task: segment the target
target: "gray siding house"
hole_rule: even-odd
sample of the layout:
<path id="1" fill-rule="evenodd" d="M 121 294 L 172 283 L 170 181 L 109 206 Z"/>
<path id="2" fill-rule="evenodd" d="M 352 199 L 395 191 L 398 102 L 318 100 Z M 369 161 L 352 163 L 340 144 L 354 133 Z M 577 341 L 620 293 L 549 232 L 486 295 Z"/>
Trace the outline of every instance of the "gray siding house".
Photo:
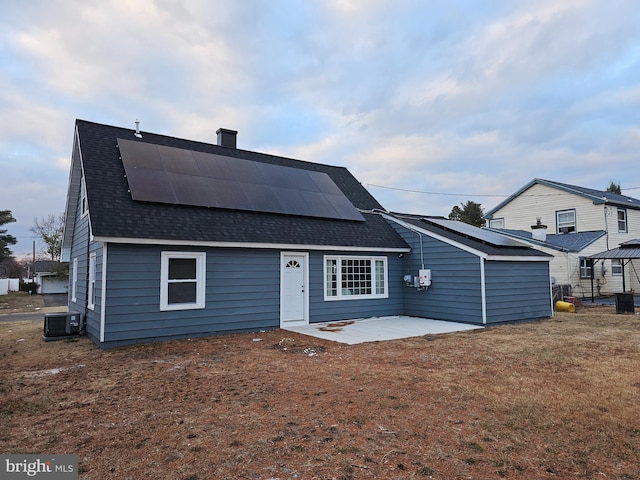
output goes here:
<path id="1" fill-rule="evenodd" d="M 310 323 L 369 317 L 407 315 L 482 324 L 551 316 L 548 263 L 545 255 L 530 248 L 499 245 L 487 253 L 472 236 L 484 231 L 434 233 L 429 230 L 443 228 L 418 217 L 409 220 L 387 212 L 346 169 L 249 151 L 236 148 L 236 132 L 220 128 L 216 145 L 76 120 L 63 240 L 63 261 L 70 261 L 69 311 L 82 314 L 87 335 L 101 347 L 302 325 Z M 433 284 L 427 289 L 418 289 L 404 279 L 417 274 L 424 263 L 433 271 Z"/>
<path id="2" fill-rule="evenodd" d="M 404 311 L 406 315 L 484 325 L 498 323 L 547 318 L 553 315 L 549 266 L 552 256 L 531 248 L 522 242 L 506 239 L 499 234 L 441 217 L 431 217 L 385 212 L 385 217 L 411 248 L 411 252 L 404 257 L 404 268 L 410 274 L 426 268 L 430 271 L 431 285 L 425 289 L 411 288 L 404 291 Z"/>

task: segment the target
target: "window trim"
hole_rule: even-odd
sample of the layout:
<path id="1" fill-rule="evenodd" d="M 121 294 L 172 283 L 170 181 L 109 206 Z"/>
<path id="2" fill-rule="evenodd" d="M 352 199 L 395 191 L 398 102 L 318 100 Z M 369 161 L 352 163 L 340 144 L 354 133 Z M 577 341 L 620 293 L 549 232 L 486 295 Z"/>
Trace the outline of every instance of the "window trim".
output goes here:
<path id="1" fill-rule="evenodd" d="M 160 311 L 167 311 L 199 309 L 205 308 L 206 278 L 206 252 L 191 252 L 161 251 L 161 258 L 160 295 Z M 191 259 L 196 259 L 196 278 L 194 279 L 196 283 L 196 301 L 191 303 L 182 303 L 170 304 L 168 300 L 168 288 L 170 281 L 168 277 L 169 273 L 169 261 L 174 258 Z"/>
<path id="2" fill-rule="evenodd" d="M 95 252 L 92 252 L 89 257 L 88 285 L 87 294 L 87 308 L 91 310 L 95 310 L 96 288 L 96 277 L 97 255 Z"/>
<path id="3" fill-rule="evenodd" d="M 86 190 L 86 184 L 85 180 L 84 175 L 81 177 L 80 196 L 80 197 L 81 218 L 86 216 L 88 213 L 87 195 Z"/>
<path id="4" fill-rule="evenodd" d="M 504 217 L 500 217 L 498 218 L 490 219 L 489 222 L 489 228 L 504 229 L 505 227 L 505 219 Z M 499 226 L 495 226 L 494 223 L 498 223 L 501 225 Z"/>
<path id="5" fill-rule="evenodd" d="M 622 259 L 611 259 L 611 275 L 614 276 L 622 276 L 623 274 L 623 264 Z M 614 262 L 618 263 L 616 264 L 618 265 L 614 265 Z"/>
<path id="6" fill-rule="evenodd" d="M 386 256 L 361 256 L 339 255 L 325 255 L 323 258 L 323 285 L 324 301 L 330 301 L 376 299 L 389 298 L 388 268 L 388 260 Z M 371 267 L 371 294 L 345 295 L 342 292 L 342 288 L 338 287 L 335 295 L 329 295 L 327 287 L 327 279 L 328 273 L 327 268 L 327 264 L 330 259 L 336 261 L 336 285 L 342 285 L 342 273 L 341 268 L 343 260 L 369 260 Z M 383 283 L 384 293 L 375 293 L 379 287 L 376 282 L 376 261 L 383 261 Z"/>
<path id="7" fill-rule="evenodd" d="M 589 279 L 593 278 L 593 261 L 586 257 L 579 257 L 579 279 Z"/>
<path id="8" fill-rule="evenodd" d="M 569 233 L 577 231 L 577 217 L 575 209 L 564 209 L 556 211 L 556 233 L 561 234 Z M 571 212 L 573 215 L 573 220 L 572 225 L 564 226 L 565 225 L 569 225 L 565 222 L 561 227 L 559 217 L 562 214 L 566 214 Z M 565 232 L 560 229 L 569 228 L 572 226 L 574 228 Z"/>
<path id="9" fill-rule="evenodd" d="M 77 257 L 73 259 L 72 265 L 71 288 L 71 302 L 77 302 L 77 295 L 78 273 L 78 259 Z"/>
<path id="10" fill-rule="evenodd" d="M 623 208 L 617 208 L 617 217 L 618 233 L 628 233 L 628 220 L 627 209 Z M 620 220 L 620 214 L 623 213 L 624 219 Z M 620 228 L 621 222 L 625 222 L 622 224 L 624 225 L 623 229 Z"/>

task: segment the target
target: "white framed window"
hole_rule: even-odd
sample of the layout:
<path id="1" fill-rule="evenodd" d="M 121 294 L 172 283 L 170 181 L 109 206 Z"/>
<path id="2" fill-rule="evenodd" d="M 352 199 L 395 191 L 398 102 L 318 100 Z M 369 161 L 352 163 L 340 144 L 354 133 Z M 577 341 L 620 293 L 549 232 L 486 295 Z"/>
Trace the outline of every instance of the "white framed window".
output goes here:
<path id="1" fill-rule="evenodd" d="M 618 229 L 618 233 L 628 233 L 627 214 L 627 213 L 626 209 L 620 208 L 618 208 L 617 213 Z"/>
<path id="2" fill-rule="evenodd" d="M 161 259 L 160 311 L 174 310 L 200 309 L 205 307 L 206 252 L 162 252 Z"/>
<path id="3" fill-rule="evenodd" d="M 557 233 L 567 233 L 576 231 L 576 212 L 574 208 L 569 210 L 565 210 L 557 211 L 556 215 Z"/>
<path id="4" fill-rule="evenodd" d="M 325 300 L 338 300 L 372 298 L 388 298 L 387 257 L 333 256 L 324 256 L 324 276 L 325 280 L 324 295 Z"/>
<path id="5" fill-rule="evenodd" d="M 96 285 L 96 252 L 90 254 L 89 261 L 88 283 L 88 287 L 87 308 L 92 310 L 95 308 L 96 292 L 95 283 Z"/>
<path id="6" fill-rule="evenodd" d="M 583 279 L 590 279 L 592 274 L 592 260 L 585 257 L 580 258 L 579 270 L 580 278 Z"/>
<path id="7" fill-rule="evenodd" d="M 620 259 L 612 259 L 611 262 L 611 270 L 612 276 L 622 276 L 623 274 L 623 269 L 622 260 Z"/>
<path id="8" fill-rule="evenodd" d="M 77 295 L 78 273 L 78 258 L 74 258 L 72 263 L 71 282 L 71 301 L 76 303 L 77 299 Z"/>
<path id="9" fill-rule="evenodd" d="M 489 226 L 490 228 L 503 229 L 505 228 L 505 223 L 504 218 L 494 218 L 496 219 L 491 219 L 489 222 Z"/>
<path id="10" fill-rule="evenodd" d="M 82 176 L 81 179 L 80 195 L 81 197 L 80 201 L 81 205 L 80 207 L 81 209 L 81 216 L 85 216 L 88 212 L 87 198 L 86 191 L 86 184 L 84 176 Z"/>

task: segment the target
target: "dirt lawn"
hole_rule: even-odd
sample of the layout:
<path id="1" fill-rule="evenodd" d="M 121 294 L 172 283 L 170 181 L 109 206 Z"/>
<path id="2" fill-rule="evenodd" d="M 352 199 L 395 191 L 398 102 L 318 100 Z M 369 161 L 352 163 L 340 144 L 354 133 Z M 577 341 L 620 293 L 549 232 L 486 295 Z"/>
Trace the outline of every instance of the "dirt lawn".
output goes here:
<path id="1" fill-rule="evenodd" d="M 189 480 L 218 479 L 494 479 L 640 479 L 640 316 L 615 314 L 612 307 L 584 307 L 574 314 L 558 312 L 553 319 L 476 331 L 349 346 L 277 330 L 269 332 L 150 344 L 102 351 L 85 338 L 74 341 L 42 342 L 42 322 L 0 322 L 0 453 L 79 454 L 81 479 L 166 479 Z"/>

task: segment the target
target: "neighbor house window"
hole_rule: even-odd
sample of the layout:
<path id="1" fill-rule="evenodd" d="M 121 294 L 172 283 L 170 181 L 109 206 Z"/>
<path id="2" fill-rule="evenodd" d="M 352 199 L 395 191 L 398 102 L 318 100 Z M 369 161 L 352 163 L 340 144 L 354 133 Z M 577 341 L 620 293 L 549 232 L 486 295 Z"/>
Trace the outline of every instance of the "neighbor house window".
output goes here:
<path id="1" fill-rule="evenodd" d="M 611 268 L 612 276 L 622 276 L 623 274 L 623 269 L 622 260 L 620 259 L 612 259 L 611 262 Z"/>
<path id="2" fill-rule="evenodd" d="M 626 209 L 622 209 L 620 207 L 617 211 L 618 227 L 618 232 L 621 233 L 627 233 L 628 231 L 627 218 L 627 213 Z"/>
<path id="3" fill-rule="evenodd" d="M 161 287 L 160 310 L 179 310 L 205 308 L 205 288 L 206 256 L 204 252 L 199 253 L 185 252 L 162 252 L 161 261 Z"/>
<path id="4" fill-rule="evenodd" d="M 71 301 L 76 303 L 77 295 L 78 273 L 78 257 L 73 259 L 72 267 L 71 280 L 72 278 L 71 285 Z"/>
<path id="5" fill-rule="evenodd" d="M 574 209 L 568 210 L 557 211 L 556 213 L 557 233 L 567 233 L 576 231 L 576 213 Z"/>
<path id="6" fill-rule="evenodd" d="M 96 290 L 95 286 L 96 282 L 96 253 L 91 253 L 89 259 L 89 264 L 88 287 L 88 303 L 87 308 L 91 309 L 95 309 Z"/>
<path id="7" fill-rule="evenodd" d="M 503 229 L 505 228 L 505 225 L 504 218 L 497 218 L 495 219 L 491 219 L 489 222 L 489 226 L 490 228 Z"/>
<path id="8" fill-rule="evenodd" d="M 353 257 L 349 256 L 339 257 L 325 256 L 325 299 L 388 298 L 387 278 L 387 257 Z"/>
<path id="9" fill-rule="evenodd" d="M 581 257 L 580 260 L 580 264 L 579 268 L 580 278 L 583 279 L 588 279 L 592 278 L 592 260 L 588 258 Z"/>

